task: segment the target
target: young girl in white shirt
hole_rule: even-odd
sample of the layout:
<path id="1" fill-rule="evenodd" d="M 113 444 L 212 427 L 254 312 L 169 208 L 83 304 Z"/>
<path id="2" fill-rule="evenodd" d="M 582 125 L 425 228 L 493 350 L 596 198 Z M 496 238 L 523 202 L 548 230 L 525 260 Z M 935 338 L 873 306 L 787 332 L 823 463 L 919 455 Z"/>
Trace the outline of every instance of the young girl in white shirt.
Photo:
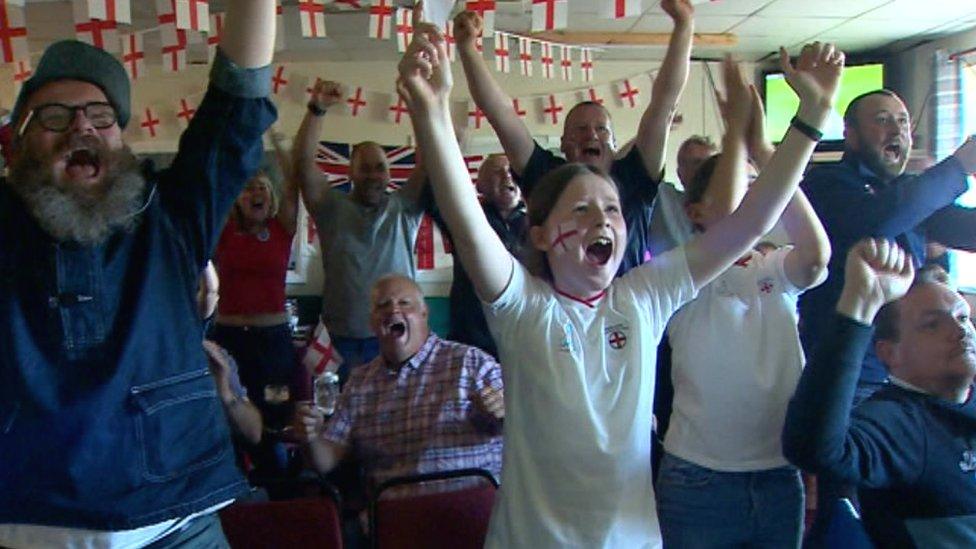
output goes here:
<path id="1" fill-rule="evenodd" d="M 533 276 L 509 254 L 484 218 L 454 135 L 448 108 L 452 78 L 443 35 L 434 25 L 418 23 L 412 43 L 401 62 L 398 88 L 409 106 L 418 143 L 425 152 L 436 200 L 454 237 L 456 249 L 485 308 L 504 366 L 506 418 L 502 487 L 495 506 L 486 547 L 656 547 L 661 545 L 651 482 L 650 441 L 656 346 L 670 315 L 753 245 L 772 225 L 792 195 L 815 143 L 798 130 L 791 130 L 741 206 L 707 233 L 614 281 L 627 237 L 616 187 L 606 175 L 573 164 L 553 172 L 529 198 L 531 245 L 543 253 L 548 270 Z M 784 60 L 788 80 L 801 98 L 800 119 L 815 129 L 825 123 L 844 58 L 829 45 L 806 46 L 795 68 Z M 736 66 L 729 61 L 725 69 L 733 82 L 729 100 L 749 101 L 747 88 Z M 744 121 L 750 112 L 746 108 L 734 114 Z M 422 19 L 418 4 L 414 21 Z"/>

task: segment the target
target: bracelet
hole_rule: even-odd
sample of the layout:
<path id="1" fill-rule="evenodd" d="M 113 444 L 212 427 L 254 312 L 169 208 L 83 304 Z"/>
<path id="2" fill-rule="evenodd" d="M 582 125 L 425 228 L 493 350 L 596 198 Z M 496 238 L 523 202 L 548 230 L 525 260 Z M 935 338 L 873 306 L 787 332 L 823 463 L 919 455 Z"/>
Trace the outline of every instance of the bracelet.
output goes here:
<path id="1" fill-rule="evenodd" d="M 327 113 L 327 109 L 322 108 L 318 107 L 315 103 L 309 102 L 307 106 L 309 112 L 318 117 L 322 116 Z"/>
<path id="2" fill-rule="evenodd" d="M 791 126 L 810 139 L 815 142 L 819 142 L 823 137 L 823 132 L 801 120 L 798 116 L 794 116 L 790 123 Z"/>

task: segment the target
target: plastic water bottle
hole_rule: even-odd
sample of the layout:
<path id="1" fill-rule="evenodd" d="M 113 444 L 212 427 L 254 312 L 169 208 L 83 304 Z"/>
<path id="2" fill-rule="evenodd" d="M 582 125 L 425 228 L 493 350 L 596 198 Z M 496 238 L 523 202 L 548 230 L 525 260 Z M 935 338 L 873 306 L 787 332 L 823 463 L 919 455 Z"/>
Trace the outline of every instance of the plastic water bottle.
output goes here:
<path id="1" fill-rule="evenodd" d="M 332 372 L 325 372 L 315 378 L 314 383 L 314 405 L 322 411 L 327 416 L 331 416 L 335 411 L 339 396 L 339 379 L 337 374 Z"/>

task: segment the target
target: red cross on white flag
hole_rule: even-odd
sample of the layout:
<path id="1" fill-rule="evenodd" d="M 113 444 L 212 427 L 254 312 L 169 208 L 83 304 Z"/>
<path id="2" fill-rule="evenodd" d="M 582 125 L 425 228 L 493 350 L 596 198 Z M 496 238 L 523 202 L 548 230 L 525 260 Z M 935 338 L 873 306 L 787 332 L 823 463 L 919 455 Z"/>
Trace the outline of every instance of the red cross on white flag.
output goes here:
<path id="1" fill-rule="evenodd" d="M 508 47 L 508 35 L 509 34 L 497 31 L 494 34 L 494 45 L 495 64 L 497 72 L 510 73 L 510 51 Z"/>
<path id="2" fill-rule="evenodd" d="M 224 20 L 224 13 L 214 13 L 210 15 L 210 28 L 207 34 L 206 41 L 208 52 L 208 59 L 211 63 L 216 55 L 216 51 L 222 37 Z"/>
<path id="3" fill-rule="evenodd" d="M 19 92 L 20 88 L 27 79 L 30 78 L 33 73 L 29 59 L 15 61 L 15 69 L 13 73 L 13 79 L 15 86 L 15 91 Z"/>
<path id="4" fill-rule="evenodd" d="M 174 0 L 156 0 L 157 17 L 159 24 L 159 29 L 164 72 L 180 72 L 186 65 L 187 46 L 188 42 L 185 30 L 176 28 L 176 17 Z"/>
<path id="5" fill-rule="evenodd" d="M 128 24 L 132 23 L 130 0 L 87 0 L 88 18 L 95 19 L 113 21 Z"/>
<path id="6" fill-rule="evenodd" d="M 346 103 L 350 105 L 351 115 L 354 117 L 358 116 L 361 108 L 366 106 L 367 104 L 363 97 L 364 93 L 362 87 L 356 87 L 355 92 L 353 95 L 346 99 Z"/>
<path id="7" fill-rule="evenodd" d="M 298 0 L 298 6 L 301 19 L 302 36 L 308 38 L 322 38 L 326 37 L 326 29 L 324 19 L 324 0 Z"/>
<path id="8" fill-rule="evenodd" d="M 582 72 L 584 82 L 591 82 L 593 79 L 593 73 L 594 65 L 592 59 L 592 50 L 588 48 L 583 48 L 581 52 L 580 68 Z"/>
<path id="9" fill-rule="evenodd" d="M 554 57 L 552 51 L 552 44 L 548 42 L 541 42 L 541 50 L 540 61 L 542 68 L 544 78 L 551 79 L 554 77 L 553 72 Z"/>
<path id="10" fill-rule="evenodd" d="M 209 5 L 207 0 L 175 0 L 176 27 L 180 29 L 194 30 L 205 32 L 209 31 Z"/>
<path id="11" fill-rule="evenodd" d="M 533 75 L 532 52 L 532 42 L 530 39 L 523 37 L 518 37 L 519 51 L 519 58 L 521 75 L 530 77 Z"/>
<path id="12" fill-rule="evenodd" d="M 642 11 L 641 0 L 606 0 L 605 17 L 613 19 L 619 19 L 636 16 L 640 15 Z"/>
<path id="13" fill-rule="evenodd" d="M 285 65 L 278 65 L 272 75 L 271 80 L 273 93 L 277 95 L 284 91 L 285 87 L 290 82 L 285 77 L 284 73 L 285 69 Z"/>
<path id="14" fill-rule="evenodd" d="M 388 110 L 391 120 L 396 124 L 401 124 L 404 118 L 404 115 L 408 114 L 409 112 L 402 97 L 395 93 L 392 97 L 393 100 Z"/>
<path id="15" fill-rule="evenodd" d="M 140 126 L 150 138 L 157 138 L 157 133 L 156 126 L 160 125 L 160 120 L 149 107 L 146 107 L 141 117 Z"/>
<path id="16" fill-rule="evenodd" d="M 538 31 L 545 31 L 566 28 L 568 15 L 567 0 L 532 0 L 532 22 L 531 29 L 533 32 Z"/>
<path id="17" fill-rule="evenodd" d="M 3 62 L 10 63 L 22 59 L 29 59 L 29 54 L 27 40 L 27 31 L 25 23 L 24 6 L 23 0 L 0 0 L 0 48 L 2 48 Z"/>
<path id="18" fill-rule="evenodd" d="M 484 112 L 472 101 L 468 101 L 468 126 L 479 130 L 482 126 L 482 120 L 486 118 Z"/>
<path id="19" fill-rule="evenodd" d="M 72 5 L 75 25 L 74 26 L 77 39 L 109 52 L 118 54 L 120 45 L 117 28 L 117 23 L 113 21 L 93 19 L 88 17 L 88 8 L 86 0 L 73 0 Z"/>
<path id="20" fill-rule="evenodd" d="M 412 19 L 413 15 L 412 10 L 408 9 L 397 9 L 396 18 L 396 24 L 397 42 L 398 52 L 404 53 L 412 40 L 413 30 Z"/>
<path id="21" fill-rule="evenodd" d="M 488 34 L 493 33 L 495 20 L 496 4 L 496 0 L 474 0 L 465 2 L 465 10 L 477 12 L 483 21 L 483 33 Z"/>
<path id="22" fill-rule="evenodd" d="M 285 33 L 282 0 L 276 0 L 276 17 L 275 52 L 285 49 Z M 213 27 L 213 18 L 211 18 L 211 27 Z"/>
<path id="23" fill-rule="evenodd" d="M 560 47 L 561 56 L 560 54 L 560 63 L 562 79 L 568 81 L 572 80 L 572 48 L 562 44 Z"/>
<path id="24" fill-rule="evenodd" d="M 392 25 L 393 9 L 392 0 L 372 0 L 372 4 L 369 9 L 369 36 L 373 38 L 382 39 L 389 39 L 391 34 L 390 31 Z"/>
<path id="25" fill-rule="evenodd" d="M 580 90 L 577 92 L 580 97 L 580 101 L 587 101 L 596 103 L 602 105 L 604 104 L 604 99 L 598 96 L 595 88 L 591 87 L 584 90 Z"/>
<path id="26" fill-rule="evenodd" d="M 185 98 L 181 98 L 179 101 L 179 106 L 177 110 L 177 118 L 179 119 L 181 127 L 185 129 L 194 116 L 196 111 L 195 106 Z"/>
<path id="27" fill-rule="evenodd" d="M 358 10 L 362 8 L 362 3 L 366 0 L 332 0 L 332 3 L 341 10 Z"/>
<path id="28" fill-rule="evenodd" d="M 635 108 L 637 106 L 637 102 L 636 98 L 639 94 L 639 90 L 631 85 L 631 84 L 628 78 L 616 83 L 618 90 L 618 96 L 620 99 L 622 104 L 631 108 Z"/>
<path id="29" fill-rule="evenodd" d="M 513 108 L 517 116 L 524 119 L 527 114 L 527 110 L 520 108 L 520 101 L 517 97 L 512 99 L 513 104 Z"/>
<path id="30" fill-rule="evenodd" d="M 543 111 L 550 120 L 553 125 L 558 125 L 560 114 L 564 109 L 562 105 L 553 94 L 550 94 L 542 99 L 543 103 Z"/>
<path id="31" fill-rule="evenodd" d="M 121 60 L 131 81 L 135 80 L 142 76 L 145 76 L 145 54 L 142 33 L 135 32 L 123 35 L 120 39 L 122 53 Z"/>
<path id="32" fill-rule="evenodd" d="M 454 26 L 452 20 L 448 19 L 445 24 L 445 31 L 444 38 L 449 60 L 452 62 L 456 60 L 456 41 L 454 33 Z"/>

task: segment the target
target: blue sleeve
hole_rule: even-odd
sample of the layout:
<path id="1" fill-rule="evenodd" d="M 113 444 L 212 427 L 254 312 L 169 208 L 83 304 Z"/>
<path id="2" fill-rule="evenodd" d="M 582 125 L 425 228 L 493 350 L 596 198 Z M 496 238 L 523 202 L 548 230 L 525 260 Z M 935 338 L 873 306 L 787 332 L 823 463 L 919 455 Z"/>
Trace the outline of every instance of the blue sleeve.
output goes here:
<path id="1" fill-rule="evenodd" d="M 170 167 L 158 176 L 158 189 L 162 203 L 196 266 L 202 268 L 211 254 L 230 208 L 245 183 L 257 170 L 263 158 L 262 135 L 276 118 L 276 109 L 267 97 L 270 84 L 270 66 L 252 70 L 239 67 L 218 51 L 211 72 L 208 90 L 186 131 L 181 136 L 177 154 Z"/>
<path id="2" fill-rule="evenodd" d="M 952 156 L 919 175 L 898 177 L 884 188 L 871 191 L 865 190 L 866 180 L 844 166 L 824 168 L 813 172 L 804 182 L 803 187 L 834 243 L 852 242 L 867 236 L 894 238 L 913 229 L 938 210 L 950 204 L 967 189 L 966 176 L 957 160 Z"/>
<path id="3" fill-rule="evenodd" d="M 548 173 L 566 163 L 564 159 L 557 157 L 552 153 L 544 149 L 536 142 L 534 142 L 534 150 L 521 174 L 516 174 L 516 180 L 525 198 L 529 198 L 537 183 Z"/>
<path id="4" fill-rule="evenodd" d="M 950 205 L 940 210 L 927 219 L 924 225 L 926 237 L 950 248 L 959 249 L 976 253 L 976 209 L 963 207 L 956 205 Z"/>
<path id="5" fill-rule="evenodd" d="M 654 176 L 648 174 L 638 147 L 632 147 L 628 154 L 614 162 L 611 169 L 611 174 L 620 186 L 620 193 L 623 200 L 639 200 L 650 206 L 656 196 L 659 184 L 663 180 L 664 170 Z"/>
<path id="6" fill-rule="evenodd" d="M 902 403 L 881 399 L 868 400 L 852 413 L 853 401 L 863 354 L 871 341 L 872 328 L 835 313 L 831 328 L 825 334 L 804 370 L 795 393 L 788 407 L 782 440 L 784 456 L 805 471 L 830 476 L 842 482 L 877 488 L 911 481 L 923 464 L 924 428 Z"/>

